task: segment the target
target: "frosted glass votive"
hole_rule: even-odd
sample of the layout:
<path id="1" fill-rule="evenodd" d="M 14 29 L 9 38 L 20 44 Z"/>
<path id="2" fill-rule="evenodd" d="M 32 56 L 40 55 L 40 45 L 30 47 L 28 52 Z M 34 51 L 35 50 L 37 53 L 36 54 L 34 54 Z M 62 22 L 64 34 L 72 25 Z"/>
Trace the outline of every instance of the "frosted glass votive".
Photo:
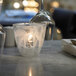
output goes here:
<path id="1" fill-rule="evenodd" d="M 44 41 L 46 28 L 46 25 L 41 23 L 17 23 L 19 24 L 15 24 L 13 25 L 14 29 L 15 38 L 17 46 L 21 55 L 24 56 L 34 56 L 37 55 L 35 56 L 39 55 L 40 51 Z"/>

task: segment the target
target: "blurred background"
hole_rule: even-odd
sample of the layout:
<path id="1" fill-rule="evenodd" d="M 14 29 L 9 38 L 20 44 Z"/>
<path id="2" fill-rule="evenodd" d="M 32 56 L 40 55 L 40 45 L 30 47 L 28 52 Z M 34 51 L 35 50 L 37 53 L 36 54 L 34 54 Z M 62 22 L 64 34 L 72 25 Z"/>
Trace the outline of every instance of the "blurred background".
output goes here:
<path id="1" fill-rule="evenodd" d="M 44 5 L 46 10 L 48 10 L 51 14 L 52 12 L 52 16 L 56 24 L 56 28 L 58 28 L 57 32 L 60 34 L 61 32 L 62 38 L 76 38 L 76 30 L 75 32 L 76 28 L 76 0 L 44 0 Z M 12 26 L 12 24 L 16 23 L 25 22 L 29 22 L 32 17 L 33 19 L 33 15 L 34 17 L 38 11 L 39 11 L 40 7 L 41 0 L 0 0 L 0 25 L 1 23 L 4 27 L 7 26 Z"/>

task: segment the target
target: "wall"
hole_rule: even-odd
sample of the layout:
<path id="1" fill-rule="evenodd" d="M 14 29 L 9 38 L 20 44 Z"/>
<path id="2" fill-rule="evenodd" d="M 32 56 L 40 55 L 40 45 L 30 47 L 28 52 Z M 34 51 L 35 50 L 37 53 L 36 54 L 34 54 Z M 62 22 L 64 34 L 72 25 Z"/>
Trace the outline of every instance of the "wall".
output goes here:
<path id="1" fill-rule="evenodd" d="M 60 3 L 65 7 L 63 8 L 68 8 L 74 10 L 76 9 L 76 0 L 60 0 Z"/>

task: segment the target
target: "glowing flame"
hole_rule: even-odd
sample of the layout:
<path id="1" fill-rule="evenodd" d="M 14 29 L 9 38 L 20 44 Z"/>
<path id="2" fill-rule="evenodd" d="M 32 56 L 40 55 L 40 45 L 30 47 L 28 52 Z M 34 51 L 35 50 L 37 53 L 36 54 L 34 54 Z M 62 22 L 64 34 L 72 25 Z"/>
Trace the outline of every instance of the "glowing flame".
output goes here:
<path id="1" fill-rule="evenodd" d="M 29 42 L 32 42 L 33 37 L 32 34 L 29 34 L 28 39 Z"/>

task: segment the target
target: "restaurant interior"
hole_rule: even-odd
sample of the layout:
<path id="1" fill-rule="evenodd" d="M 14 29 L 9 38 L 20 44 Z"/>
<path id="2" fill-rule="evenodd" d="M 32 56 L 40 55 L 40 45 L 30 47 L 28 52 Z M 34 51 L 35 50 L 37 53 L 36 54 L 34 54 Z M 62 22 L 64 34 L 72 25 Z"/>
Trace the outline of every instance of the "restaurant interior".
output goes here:
<path id="1" fill-rule="evenodd" d="M 68 1 L 64 0 L 44 0 L 44 6 L 45 10 L 49 11 L 49 13 L 51 13 L 53 18 L 55 22 L 55 26 L 57 29 L 58 33 L 61 33 L 61 36 L 63 36 L 57 39 L 66 38 L 64 39 L 76 38 L 76 30 L 75 32 L 76 28 L 76 20 L 75 22 L 76 18 L 76 13 L 75 11 L 76 7 L 75 3 L 76 1 L 74 0 L 70 1 L 72 0 L 66 0 Z M 12 24 L 16 23 L 29 22 L 36 14 L 37 13 L 39 12 L 40 8 L 40 6 L 41 0 L 11 0 L 13 1 L 9 0 L 3 0 L 3 1 L 1 5 L 0 5 L 2 9 L 1 11 L 0 24 L 1 24 L 5 27 L 6 26 L 12 26 Z M 0 0 L 1 2 L 2 0 Z"/>
<path id="2" fill-rule="evenodd" d="M 0 76 L 76 76 L 76 0 L 0 0 Z"/>

